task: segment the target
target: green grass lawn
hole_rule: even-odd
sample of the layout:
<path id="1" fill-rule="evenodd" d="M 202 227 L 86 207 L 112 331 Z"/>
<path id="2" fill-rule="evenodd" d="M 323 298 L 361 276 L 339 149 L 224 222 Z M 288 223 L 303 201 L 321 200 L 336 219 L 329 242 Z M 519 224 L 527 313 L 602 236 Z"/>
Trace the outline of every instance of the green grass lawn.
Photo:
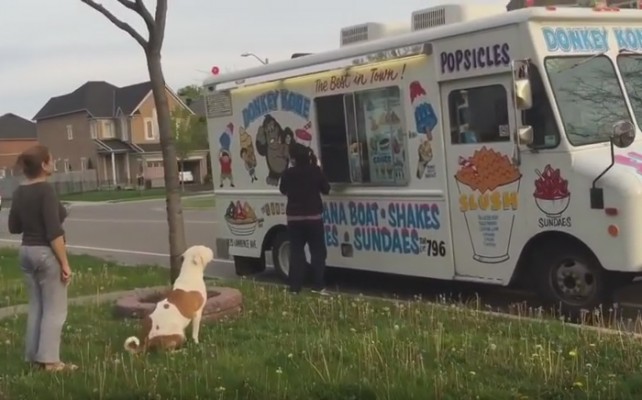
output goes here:
<path id="1" fill-rule="evenodd" d="M 70 264 L 74 274 L 73 281 L 69 287 L 69 296 L 71 297 L 109 292 L 151 286 L 169 284 L 169 273 L 167 269 L 156 267 L 146 266 L 136 267 L 122 266 L 93 257 L 70 255 Z M 28 299 L 22 273 L 19 266 L 17 249 L 0 249 L 0 307 L 27 303 Z"/>
<path id="2" fill-rule="evenodd" d="M 190 344 L 179 352 L 132 356 L 122 350 L 123 339 L 139 331 L 138 320 L 114 320 L 110 306 L 80 306 L 71 309 L 64 337 L 64 359 L 80 364 L 80 371 L 57 375 L 31 370 L 22 363 L 24 316 L 0 321 L 0 355 L 6 362 L 0 364 L 0 392 L 12 399 L 215 399 L 269 400 L 274 399 L 332 400 L 481 399 L 642 399 L 642 345 L 638 340 L 575 329 L 555 321 L 543 324 L 492 317 L 471 309 L 439 306 L 419 301 L 390 303 L 348 296 L 318 297 L 305 294 L 293 297 L 276 287 L 259 285 L 247 280 L 230 284 L 241 289 L 244 296 L 244 312 L 238 318 L 204 325 L 201 329 L 201 345 Z"/>
<path id="3" fill-rule="evenodd" d="M 186 197 L 182 199 L 182 205 L 184 209 L 207 209 L 215 207 L 215 199 L 214 195 L 208 195 L 206 196 L 190 197 Z"/>

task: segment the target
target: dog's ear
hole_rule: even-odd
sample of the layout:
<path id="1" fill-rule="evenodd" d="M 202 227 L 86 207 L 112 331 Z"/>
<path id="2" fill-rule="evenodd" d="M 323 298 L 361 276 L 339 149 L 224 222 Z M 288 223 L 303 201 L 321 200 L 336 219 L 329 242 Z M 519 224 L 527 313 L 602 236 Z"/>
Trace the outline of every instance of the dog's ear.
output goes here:
<path id="1" fill-rule="evenodd" d="M 204 267 L 205 267 L 205 261 L 203 257 L 200 253 L 197 252 L 192 255 L 192 262 L 194 265 L 198 265 Z"/>

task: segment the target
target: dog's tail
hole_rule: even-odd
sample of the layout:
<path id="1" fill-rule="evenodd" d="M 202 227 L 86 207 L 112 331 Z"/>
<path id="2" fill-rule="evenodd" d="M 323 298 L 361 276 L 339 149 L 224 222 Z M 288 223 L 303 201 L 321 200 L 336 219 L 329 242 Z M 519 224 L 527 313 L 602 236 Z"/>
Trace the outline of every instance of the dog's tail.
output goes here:
<path id="1" fill-rule="evenodd" d="M 140 340 L 135 336 L 130 336 L 132 337 L 127 338 L 124 343 L 124 349 L 130 353 L 134 354 L 142 351 L 144 346 L 141 346 Z"/>

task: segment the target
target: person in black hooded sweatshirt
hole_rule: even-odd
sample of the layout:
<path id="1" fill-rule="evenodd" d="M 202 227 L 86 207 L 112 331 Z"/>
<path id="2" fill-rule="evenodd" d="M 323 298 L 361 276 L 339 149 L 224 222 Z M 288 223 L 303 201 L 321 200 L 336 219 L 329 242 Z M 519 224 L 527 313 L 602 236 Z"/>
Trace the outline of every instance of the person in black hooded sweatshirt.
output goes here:
<path id="1" fill-rule="evenodd" d="M 290 292 L 296 293 L 300 292 L 304 281 L 306 260 L 304 247 L 308 244 L 311 257 L 311 265 L 314 276 L 314 286 L 312 291 L 323 295 L 327 294 L 325 290 L 324 274 L 327 251 L 325 243 L 325 235 L 322 217 L 323 209 L 321 194 L 327 195 L 330 191 L 330 186 L 325 176 L 317 164 L 317 158 L 311 149 L 298 143 L 293 143 L 290 147 L 290 155 L 294 162 L 294 166 L 285 170 L 281 177 L 279 188 L 282 194 L 287 195 L 287 204 L 286 209 L 288 232 L 290 241 L 289 278 Z"/>

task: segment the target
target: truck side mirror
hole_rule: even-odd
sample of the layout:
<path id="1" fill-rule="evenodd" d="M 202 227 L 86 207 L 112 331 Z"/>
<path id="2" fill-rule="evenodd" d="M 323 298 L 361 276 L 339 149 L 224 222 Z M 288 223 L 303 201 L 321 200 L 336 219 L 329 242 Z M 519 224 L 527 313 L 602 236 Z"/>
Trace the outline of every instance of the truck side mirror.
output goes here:
<path id="1" fill-rule="evenodd" d="M 627 148 L 632 144 L 635 139 L 636 134 L 635 125 L 631 121 L 627 120 L 620 120 L 615 123 L 612 128 L 611 138 L 612 144 L 619 148 Z"/>
<path id="2" fill-rule="evenodd" d="M 517 129 L 517 136 L 519 144 L 520 145 L 526 146 L 530 146 L 532 145 L 534 141 L 534 137 L 533 128 L 530 126 L 523 126 Z"/>
<path id="3" fill-rule="evenodd" d="M 526 110 L 531 108 L 533 104 L 531 83 L 529 77 L 529 70 L 530 60 L 514 60 L 512 64 L 513 74 L 513 88 L 517 110 Z"/>
<path id="4" fill-rule="evenodd" d="M 526 79 L 515 81 L 515 89 L 516 103 L 517 109 L 522 110 L 527 110 L 532 108 L 532 94 L 530 80 Z"/>

